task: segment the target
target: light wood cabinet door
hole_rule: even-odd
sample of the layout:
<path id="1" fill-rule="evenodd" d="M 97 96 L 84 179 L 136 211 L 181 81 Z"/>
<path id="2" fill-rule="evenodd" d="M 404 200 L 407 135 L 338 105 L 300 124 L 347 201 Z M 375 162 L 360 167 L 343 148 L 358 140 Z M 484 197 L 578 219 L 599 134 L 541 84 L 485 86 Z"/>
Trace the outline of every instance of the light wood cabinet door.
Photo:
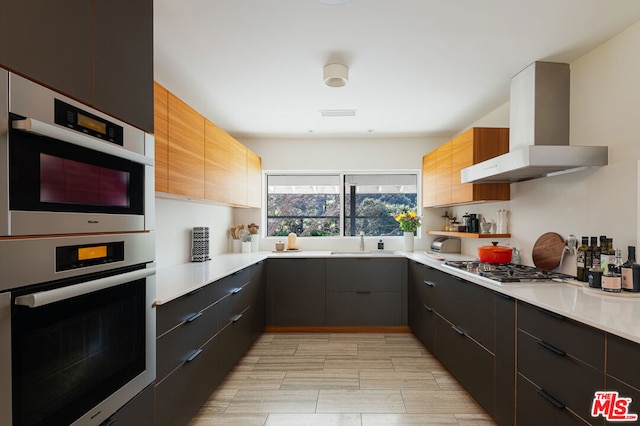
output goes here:
<path id="1" fill-rule="evenodd" d="M 247 162 L 247 204 L 249 207 L 260 208 L 262 204 L 262 175 L 261 158 L 251 150 L 247 149 L 247 154 L 246 158 Z"/>
<path id="2" fill-rule="evenodd" d="M 435 205 L 447 205 L 451 204 L 451 172 L 452 144 L 449 141 L 435 150 Z"/>
<path id="3" fill-rule="evenodd" d="M 473 129 L 472 129 L 454 138 L 451 142 L 452 146 L 451 190 L 452 204 L 473 200 L 473 184 L 462 184 L 460 174 L 462 169 L 473 165 L 474 144 L 473 135 Z"/>
<path id="4" fill-rule="evenodd" d="M 157 83 L 154 83 L 154 127 L 155 149 L 155 191 L 168 193 L 168 93 L 166 89 Z"/>
<path id="5" fill-rule="evenodd" d="M 172 194 L 201 199 L 204 199 L 204 160 L 205 156 L 204 143 L 204 117 L 174 95 L 169 93 L 168 102 L 168 192 Z"/>
<path id="6" fill-rule="evenodd" d="M 432 152 L 423 156 L 422 171 L 422 207 L 431 207 L 435 205 L 435 151 Z"/>
<path id="7" fill-rule="evenodd" d="M 227 204 L 246 205 L 246 148 L 220 128 L 208 120 L 205 120 L 205 198 Z"/>

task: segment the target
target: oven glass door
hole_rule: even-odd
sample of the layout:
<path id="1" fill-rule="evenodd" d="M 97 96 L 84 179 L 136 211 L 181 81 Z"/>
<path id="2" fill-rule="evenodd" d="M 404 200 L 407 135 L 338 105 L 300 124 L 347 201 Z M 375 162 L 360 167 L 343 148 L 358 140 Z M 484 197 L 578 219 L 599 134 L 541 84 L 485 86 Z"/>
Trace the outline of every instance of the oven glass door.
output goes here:
<path id="1" fill-rule="evenodd" d="M 14 424 L 29 425 L 69 424 L 76 420 L 139 374 L 145 370 L 145 278 L 34 308 L 14 305 L 12 309 L 12 387 Z"/>
<path id="2" fill-rule="evenodd" d="M 144 215 L 144 165 L 128 160 L 48 137 L 10 128 L 9 161 L 10 191 L 9 189 L 10 210 L 45 212 L 101 213 L 110 214 Z"/>

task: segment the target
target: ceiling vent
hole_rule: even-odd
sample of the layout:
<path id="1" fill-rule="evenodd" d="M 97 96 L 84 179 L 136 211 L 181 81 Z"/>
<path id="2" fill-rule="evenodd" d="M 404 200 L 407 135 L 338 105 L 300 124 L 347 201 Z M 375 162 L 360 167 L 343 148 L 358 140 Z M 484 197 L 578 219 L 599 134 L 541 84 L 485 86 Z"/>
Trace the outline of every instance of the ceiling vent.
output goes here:
<path id="1" fill-rule="evenodd" d="M 356 115 L 356 110 L 354 109 L 332 109 L 330 110 L 320 110 L 322 117 L 352 117 Z"/>

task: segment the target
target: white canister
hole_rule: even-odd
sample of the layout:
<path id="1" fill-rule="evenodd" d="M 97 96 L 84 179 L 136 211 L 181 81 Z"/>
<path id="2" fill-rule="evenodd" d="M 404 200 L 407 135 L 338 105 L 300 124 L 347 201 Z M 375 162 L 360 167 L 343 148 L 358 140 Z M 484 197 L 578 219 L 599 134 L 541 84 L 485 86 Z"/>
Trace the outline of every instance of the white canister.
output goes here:
<path id="1" fill-rule="evenodd" d="M 251 245 L 252 245 L 251 241 L 244 241 L 242 242 L 241 251 L 243 253 L 250 253 L 251 251 Z"/>

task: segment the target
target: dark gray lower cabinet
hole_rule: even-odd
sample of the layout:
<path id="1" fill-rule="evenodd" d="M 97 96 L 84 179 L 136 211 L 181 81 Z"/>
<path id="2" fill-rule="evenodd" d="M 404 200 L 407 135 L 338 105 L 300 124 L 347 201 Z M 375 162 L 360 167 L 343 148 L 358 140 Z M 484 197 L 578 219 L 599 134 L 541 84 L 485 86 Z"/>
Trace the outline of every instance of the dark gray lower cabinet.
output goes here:
<path id="1" fill-rule="evenodd" d="M 524 377 L 519 375 L 517 383 L 517 391 L 518 401 L 516 422 L 518 426 L 561 425 L 586 425 L 583 421 L 552 396 L 542 389 L 538 387 Z"/>
<path id="2" fill-rule="evenodd" d="M 439 315 L 436 319 L 436 343 L 435 354 L 438 358 L 487 412 L 492 415 L 494 411 L 494 355 L 467 335 L 459 328 Z"/>
<path id="3" fill-rule="evenodd" d="M 275 326 L 318 326 L 325 325 L 325 259 L 299 258 L 289 258 L 287 259 L 270 259 L 267 266 L 267 324 Z"/>
<path id="4" fill-rule="evenodd" d="M 452 276 L 436 269 L 409 261 L 409 324 L 412 331 L 421 341 L 450 371 L 480 404 L 490 414 L 502 425 L 514 424 L 515 419 L 516 301 L 480 286 Z"/>
<path id="5" fill-rule="evenodd" d="M 218 385 L 265 328 L 264 291 L 264 264 L 263 262 L 207 285 L 198 291 L 157 307 L 158 334 L 157 339 L 157 376 L 155 389 L 156 409 L 156 425 L 166 425 L 187 424 Z"/>
<path id="6" fill-rule="evenodd" d="M 150 384 L 123 407 L 110 417 L 110 422 L 106 420 L 105 424 L 124 426 L 134 425 L 141 426 L 150 426 L 154 425 L 154 385 Z"/>
<path id="7" fill-rule="evenodd" d="M 334 258 L 326 260 L 326 324 L 334 326 L 396 326 L 407 325 L 406 262 L 405 258 L 382 258 L 381 257 Z"/>
<path id="8" fill-rule="evenodd" d="M 595 392 L 605 389 L 605 333 L 601 331 L 557 314 L 522 302 L 518 302 L 518 333 L 517 340 L 518 390 L 532 386 L 536 391 L 518 393 L 516 410 L 518 422 L 526 422 L 526 417 L 533 406 L 550 415 L 567 416 L 566 412 L 580 417 L 584 423 L 602 424 L 602 418 L 591 417 L 591 407 Z M 546 403 L 546 411 L 539 406 Z"/>

